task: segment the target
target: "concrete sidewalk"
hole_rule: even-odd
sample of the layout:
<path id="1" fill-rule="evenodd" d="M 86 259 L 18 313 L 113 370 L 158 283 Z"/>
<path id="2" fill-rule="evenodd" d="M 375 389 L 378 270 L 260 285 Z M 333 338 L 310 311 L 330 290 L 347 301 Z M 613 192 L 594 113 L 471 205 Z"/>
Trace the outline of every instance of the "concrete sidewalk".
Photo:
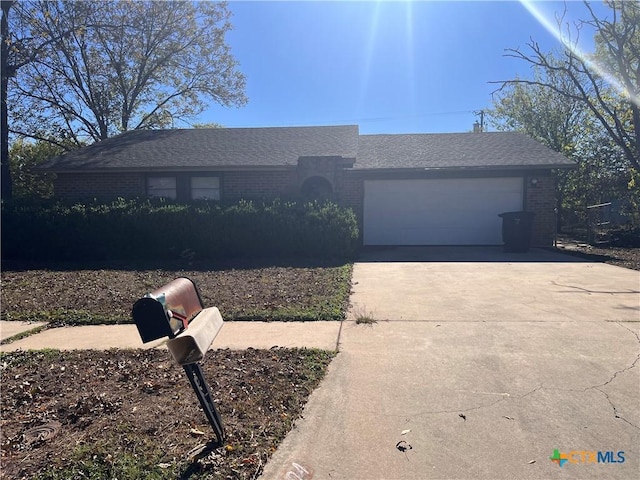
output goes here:
<path id="1" fill-rule="evenodd" d="M 311 396 L 301 419 L 266 465 L 263 479 L 444 479 L 459 479 L 638 478 L 640 453 L 640 272 L 602 264 L 588 263 L 550 252 L 534 251 L 513 261 L 497 252 L 478 249 L 467 255 L 460 249 L 450 252 L 450 261 L 422 261 L 433 255 L 433 249 L 425 249 L 423 258 L 418 248 L 388 252 L 394 261 L 364 259 L 354 266 L 352 303 L 381 321 L 373 325 L 343 324 L 338 358 L 331 363 L 326 379 Z M 556 449 L 570 460 L 561 467 L 550 459 Z M 598 451 L 604 460 L 617 460 L 597 463 Z"/>
<path id="2" fill-rule="evenodd" d="M 292 348 L 297 347 L 316 348 L 330 350 L 336 350 L 341 323 L 334 321 L 319 322 L 225 322 L 211 348 L 239 350 L 248 348 L 267 349 L 275 346 Z M 18 350 L 41 349 L 48 348 L 66 350 L 82 349 L 139 348 L 164 348 L 165 339 L 143 344 L 135 325 L 128 324 L 124 325 L 105 325 L 53 328 L 1 346 L 0 351 L 6 352 Z M 19 322 L 1 322 L 0 329 L 3 339 L 16 334 L 20 328 L 29 329 L 34 328 L 33 324 L 11 325 Z M 5 332 L 12 334 L 5 337 Z"/>
<path id="3" fill-rule="evenodd" d="M 14 321 L 0 321 L 0 340 L 5 340 L 16 335 L 27 332 L 34 331 L 39 328 L 46 325 L 46 322 L 36 322 Z"/>

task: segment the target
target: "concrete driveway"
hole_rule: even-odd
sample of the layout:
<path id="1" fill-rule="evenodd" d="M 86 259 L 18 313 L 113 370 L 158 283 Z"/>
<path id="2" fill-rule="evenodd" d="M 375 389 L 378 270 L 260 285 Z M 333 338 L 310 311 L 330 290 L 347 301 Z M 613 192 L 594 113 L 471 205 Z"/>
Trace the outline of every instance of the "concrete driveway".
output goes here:
<path id="1" fill-rule="evenodd" d="M 470 478 L 639 478 L 640 466 L 640 272 L 602 264 L 586 262 L 554 252 L 534 249 L 529 254 L 506 254 L 497 248 L 409 248 L 368 251 L 354 266 L 351 318 L 342 325 L 339 353 L 322 385 L 312 394 L 303 419 L 289 435 L 265 468 L 264 478 L 381 479 Z M 355 319 L 366 314 L 378 320 L 374 325 L 356 324 Z M 556 449 L 563 465 L 550 459 Z"/>

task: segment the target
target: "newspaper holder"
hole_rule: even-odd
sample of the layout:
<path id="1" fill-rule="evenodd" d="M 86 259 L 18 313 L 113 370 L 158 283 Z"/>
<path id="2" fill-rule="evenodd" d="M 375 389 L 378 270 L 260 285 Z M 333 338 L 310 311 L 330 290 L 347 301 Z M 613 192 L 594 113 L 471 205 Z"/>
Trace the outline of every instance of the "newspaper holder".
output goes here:
<path id="1" fill-rule="evenodd" d="M 176 362 L 182 366 L 215 433 L 219 446 L 224 443 L 224 433 L 221 419 L 215 407 L 209 387 L 205 380 L 200 365 L 196 362 L 201 361 L 223 324 L 222 316 L 216 307 L 203 308 L 201 297 L 196 285 L 193 281 L 185 277 L 179 277 L 135 302 L 132 311 L 132 316 L 144 344 L 168 336 L 167 346 Z"/>

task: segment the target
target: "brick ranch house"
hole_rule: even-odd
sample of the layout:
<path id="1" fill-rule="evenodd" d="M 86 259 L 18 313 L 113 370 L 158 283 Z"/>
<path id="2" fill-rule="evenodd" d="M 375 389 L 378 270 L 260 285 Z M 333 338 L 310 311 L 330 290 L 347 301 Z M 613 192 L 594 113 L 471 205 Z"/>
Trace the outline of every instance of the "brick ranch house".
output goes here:
<path id="1" fill-rule="evenodd" d="M 359 220 L 363 245 L 501 245 L 501 220 L 498 216 L 501 212 L 527 210 L 535 213 L 532 244 L 536 246 L 552 245 L 555 231 L 555 193 L 552 169 L 573 167 L 574 163 L 522 133 L 508 132 L 360 135 L 358 126 L 320 126 L 315 127 L 235 128 L 131 131 L 49 160 L 42 168 L 56 174 L 54 189 L 58 198 L 77 200 L 92 198 L 106 199 L 152 196 L 163 196 L 182 201 L 204 198 L 226 201 L 241 199 L 266 199 L 278 197 L 328 198 L 353 209 Z"/>

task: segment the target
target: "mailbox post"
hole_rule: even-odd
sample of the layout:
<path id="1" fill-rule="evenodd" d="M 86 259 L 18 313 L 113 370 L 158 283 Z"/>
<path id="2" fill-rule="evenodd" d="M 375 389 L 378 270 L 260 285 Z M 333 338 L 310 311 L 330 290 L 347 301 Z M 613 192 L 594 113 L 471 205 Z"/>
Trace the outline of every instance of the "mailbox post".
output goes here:
<path id="1" fill-rule="evenodd" d="M 215 433 L 219 446 L 224 443 L 224 432 L 221 419 L 216 409 L 209 387 L 197 362 L 203 359 L 204 355 L 222 326 L 222 317 L 216 307 L 203 308 L 201 297 L 195 283 L 187 278 L 181 277 L 150 293 L 133 304 L 132 316 L 144 344 L 145 343 L 165 337 L 169 338 L 167 345 L 176 362 L 182 366 L 206 416 Z"/>

